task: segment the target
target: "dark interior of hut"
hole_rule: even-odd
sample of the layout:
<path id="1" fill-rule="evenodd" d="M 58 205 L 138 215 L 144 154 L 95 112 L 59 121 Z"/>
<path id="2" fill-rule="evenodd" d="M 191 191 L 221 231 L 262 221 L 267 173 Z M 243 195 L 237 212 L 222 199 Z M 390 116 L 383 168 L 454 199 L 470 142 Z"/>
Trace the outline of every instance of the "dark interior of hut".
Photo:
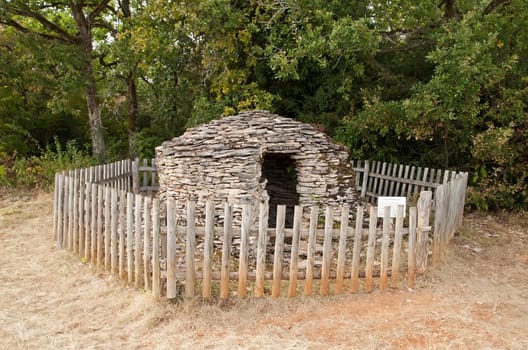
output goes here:
<path id="1" fill-rule="evenodd" d="M 262 163 L 262 178 L 267 181 L 265 188 L 269 197 L 269 227 L 276 228 L 277 205 L 286 205 L 286 214 L 285 227 L 290 228 L 293 226 L 293 218 L 294 206 L 299 204 L 299 195 L 296 190 L 297 176 L 295 162 L 292 158 L 291 154 L 277 153 L 268 153 L 264 155 Z"/>

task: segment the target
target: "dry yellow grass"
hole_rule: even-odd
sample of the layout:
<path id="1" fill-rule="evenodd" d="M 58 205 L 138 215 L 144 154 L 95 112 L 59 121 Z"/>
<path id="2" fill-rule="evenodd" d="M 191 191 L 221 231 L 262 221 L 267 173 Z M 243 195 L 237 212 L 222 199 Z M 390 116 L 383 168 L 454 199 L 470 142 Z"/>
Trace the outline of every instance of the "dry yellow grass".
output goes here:
<path id="1" fill-rule="evenodd" d="M 528 218 L 524 216 L 484 216 L 472 215 L 466 218 L 464 227 L 454 241 L 444 263 L 419 281 L 414 291 L 395 291 L 317 298 L 248 299 L 235 301 L 225 308 L 193 301 L 176 304 L 154 301 L 148 294 L 123 285 L 121 281 L 96 273 L 91 267 L 69 252 L 55 250 L 52 238 L 52 196 L 48 194 L 26 194 L 0 193 L 0 349 L 291 349 L 484 349 L 528 349 Z"/>

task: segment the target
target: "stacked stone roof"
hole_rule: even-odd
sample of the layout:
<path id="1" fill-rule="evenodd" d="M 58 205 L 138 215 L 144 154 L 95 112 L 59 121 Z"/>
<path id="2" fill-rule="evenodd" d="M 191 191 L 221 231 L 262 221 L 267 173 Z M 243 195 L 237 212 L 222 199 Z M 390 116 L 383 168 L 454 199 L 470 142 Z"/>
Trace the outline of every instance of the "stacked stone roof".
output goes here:
<path id="1" fill-rule="evenodd" d="M 265 111 L 250 111 L 216 120 L 204 125 L 188 129 L 184 134 L 166 142 L 156 148 L 156 162 L 158 170 L 161 201 L 172 196 L 182 207 L 188 199 L 196 201 L 198 212 L 207 200 L 213 200 L 219 208 L 223 208 L 223 203 L 227 201 L 235 205 L 235 212 L 239 212 L 238 205 L 245 203 L 252 204 L 254 210 L 258 209 L 258 202 L 267 198 L 261 167 L 264 155 L 272 153 L 288 154 L 294 162 L 297 182 L 296 189 L 299 196 L 299 204 L 306 206 L 317 205 L 338 205 L 347 203 L 353 206 L 357 204 L 357 197 L 354 187 L 355 177 L 349 161 L 347 149 L 331 141 L 328 136 L 309 125 Z"/>

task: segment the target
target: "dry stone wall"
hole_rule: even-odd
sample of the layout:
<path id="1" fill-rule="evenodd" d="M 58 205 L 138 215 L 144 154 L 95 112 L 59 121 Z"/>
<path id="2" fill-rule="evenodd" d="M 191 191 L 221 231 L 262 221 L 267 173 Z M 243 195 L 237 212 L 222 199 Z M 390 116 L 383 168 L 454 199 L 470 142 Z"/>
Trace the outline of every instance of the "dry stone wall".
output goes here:
<path id="1" fill-rule="evenodd" d="M 295 166 L 296 180 L 295 185 L 300 204 L 305 206 L 316 205 L 339 205 L 345 203 L 355 206 L 358 201 L 354 186 L 355 177 L 345 148 L 332 142 L 327 136 L 310 125 L 264 111 L 251 111 L 213 121 L 208 124 L 189 129 L 181 136 L 165 142 L 156 149 L 156 162 L 158 170 L 160 189 L 160 199 L 164 202 L 168 196 L 174 198 L 182 208 L 189 199 L 197 202 L 197 216 L 202 216 L 206 200 L 213 200 L 218 208 L 223 208 L 223 204 L 227 201 L 234 204 L 235 219 L 240 217 L 240 204 L 250 203 L 257 219 L 258 203 L 262 200 L 267 200 L 266 181 L 262 176 L 262 162 L 266 154 L 285 154 L 290 156 Z"/>

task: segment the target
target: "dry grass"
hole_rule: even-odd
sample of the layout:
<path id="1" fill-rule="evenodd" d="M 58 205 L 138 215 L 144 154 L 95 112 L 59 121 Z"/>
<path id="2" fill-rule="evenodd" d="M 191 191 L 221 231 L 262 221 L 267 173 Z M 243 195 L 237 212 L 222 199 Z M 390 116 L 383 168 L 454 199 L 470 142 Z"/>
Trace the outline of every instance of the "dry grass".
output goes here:
<path id="1" fill-rule="evenodd" d="M 324 349 L 465 349 L 469 348 L 510 349 L 528 349 L 528 243 L 527 216 L 511 216 L 472 215 L 466 218 L 464 227 L 456 237 L 444 263 L 419 281 L 414 291 L 404 290 L 328 297 L 233 300 L 229 305 L 203 304 L 196 299 L 178 304 L 155 301 L 147 294 L 125 286 L 119 281 L 97 273 L 73 255 L 65 251 L 56 251 L 52 239 L 52 196 L 48 194 L 26 194 L 0 193 L 0 349 L 171 349 L 180 348 L 203 349 Z"/>

